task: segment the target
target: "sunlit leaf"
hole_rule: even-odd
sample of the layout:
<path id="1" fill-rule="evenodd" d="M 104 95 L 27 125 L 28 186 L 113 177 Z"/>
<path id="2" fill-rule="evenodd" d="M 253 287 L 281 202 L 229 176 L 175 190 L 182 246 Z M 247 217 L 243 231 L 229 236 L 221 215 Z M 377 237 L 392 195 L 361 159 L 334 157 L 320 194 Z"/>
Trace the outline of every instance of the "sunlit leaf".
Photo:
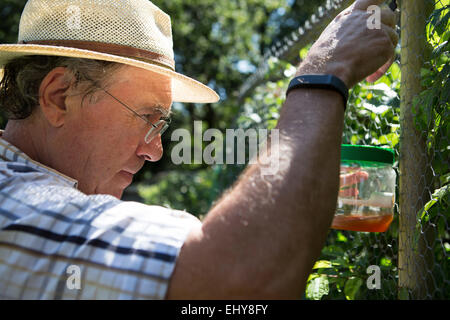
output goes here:
<path id="1" fill-rule="evenodd" d="M 314 300 L 320 300 L 323 296 L 328 294 L 329 292 L 329 282 L 327 277 L 323 275 L 320 276 L 315 278 L 308 282 L 306 289 L 306 298 Z"/>
<path id="2" fill-rule="evenodd" d="M 331 268 L 332 266 L 331 262 L 326 260 L 320 260 L 318 261 L 314 264 L 313 269 L 326 268 Z"/>

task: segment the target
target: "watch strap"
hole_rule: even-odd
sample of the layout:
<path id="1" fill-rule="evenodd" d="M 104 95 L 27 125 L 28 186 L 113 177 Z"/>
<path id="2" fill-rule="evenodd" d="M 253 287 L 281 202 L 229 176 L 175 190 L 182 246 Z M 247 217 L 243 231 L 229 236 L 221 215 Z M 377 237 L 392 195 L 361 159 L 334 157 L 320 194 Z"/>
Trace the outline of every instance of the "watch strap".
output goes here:
<path id="1" fill-rule="evenodd" d="M 295 89 L 302 88 L 312 88 L 334 90 L 341 94 L 344 100 L 344 109 L 345 111 L 347 102 L 349 93 L 349 91 L 347 87 L 343 81 L 337 77 L 333 75 L 303 75 L 293 78 L 290 82 L 286 94 L 286 98 L 290 92 Z"/>

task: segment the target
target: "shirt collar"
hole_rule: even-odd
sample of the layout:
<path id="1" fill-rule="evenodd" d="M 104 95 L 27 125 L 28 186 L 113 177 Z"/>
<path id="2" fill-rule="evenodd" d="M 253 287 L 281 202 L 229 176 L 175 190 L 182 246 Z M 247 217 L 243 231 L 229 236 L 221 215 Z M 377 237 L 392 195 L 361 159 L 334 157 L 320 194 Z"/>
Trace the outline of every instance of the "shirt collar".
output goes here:
<path id="1" fill-rule="evenodd" d="M 30 158 L 30 157 L 16 147 L 5 140 L 1 138 L 4 131 L 0 130 L 0 158 L 6 161 L 18 162 L 23 163 L 37 170 L 48 174 L 66 183 L 75 188 L 78 186 L 78 181 L 67 176 Z"/>

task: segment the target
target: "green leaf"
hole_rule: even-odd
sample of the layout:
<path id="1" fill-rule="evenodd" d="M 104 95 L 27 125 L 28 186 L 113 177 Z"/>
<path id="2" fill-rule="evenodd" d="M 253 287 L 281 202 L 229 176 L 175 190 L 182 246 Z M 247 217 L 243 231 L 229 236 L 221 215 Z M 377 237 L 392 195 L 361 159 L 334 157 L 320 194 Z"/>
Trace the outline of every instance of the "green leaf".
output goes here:
<path id="1" fill-rule="evenodd" d="M 448 50 L 449 48 L 449 41 L 446 41 L 444 42 L 435 48 L 433 50 L 432 54 L 432 58 L 436 58 L 441 55 L 441 53 Z"/>
<path id="2" fill-rule="evenodd" d="M 390 259 L 386 257 L 385 257 L 381 259 L 381 266 L 389 267 L 392 266 L 392 262 L 391 259 Z"/>
<path id="3" fill-rule="evenodd" d="M 328 255 L 334 258 L 336 258 L 344 256 L 345 252 L 342 248 L 336 245 L 331 245 L 323 248 L 322 253 L 326 255 Z"/>
<path id="4" fill-rule="evenodd" d="M 342 242 L 347 242 L 348 240 L 343 233 L 339 231 L 337 234 L 337 241 Z"/>
<path id="5" fill-rule="evenodd" d="M 320 300 L 324 295 L 328 295 L 329 291 L 329 282 L 327 277 L 325 276 L 320 276 L 315 278 L 308 282 L 306 290 L 306 298 L 314 300 Z"/>
<path id="6" fill-rule="evenodd" d="M 332 267 L 332 263 L 330 261 L 326 260 L 320 260 L 316 262 L 313 268 L 313 269 L 326 268 L 330 268 Z"/>
<path id="7" fill-rule="evenodd" d="M 450 185 L 445 185 L 445 186 L 439 189 L 435 190 L 430 201 L 428 201 L 422 209 L 419 214 L 420 220 L 424 219 L 428 211 L 439 201 L 447 201 L 448 203 L 448 198 L 450 194 Z"/>
<path id="8" fill-rule="evenodd" d="M 360 278 L 351 278 L 345 283 L 344 293 L 347 300 L 355 300 L 356 297 L 359 290 L 363 283 L 363 280 Z"/>
<path id="9" fill-rule="evenodd" d="M 442 185 L 446 185 L 446 184 L 450 183 L 450 172 L 446 174 L 442 176 L 441 176 L 440 180 Z"/>

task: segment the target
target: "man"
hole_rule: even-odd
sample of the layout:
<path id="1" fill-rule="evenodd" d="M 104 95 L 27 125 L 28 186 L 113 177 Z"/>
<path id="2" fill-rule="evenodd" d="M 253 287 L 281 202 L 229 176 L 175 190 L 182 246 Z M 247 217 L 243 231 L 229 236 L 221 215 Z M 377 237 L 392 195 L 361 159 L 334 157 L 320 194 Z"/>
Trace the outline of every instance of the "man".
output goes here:
<path id="1" fill-rule="evenodd" d="M 213 102 L 218 98 L 212 90 L 174 71 L 169 17 L 148 1 L 59 1 L 57 5 L 46 0 L 30 0 L 24 10 L 19 31 L 19 45 L 0 45 L 0 62 L 5 65 L 1 96 L 2 106 L 11 117 L 0 141 L 0 263 L 0 297 L 5 298 L 53 299 L 58 298 L 96 299 L 101 298 L 173 298 L 243 299 L 250 298 L 301 298 L 308 275 L 321 250 L 334 213 L 339 184 L 340 147 L 345 103 L 338 90 L 300 87 L 290 91 L 278 121 L 280 154 L 260 153 L 261 163 L 249 166 L 234 186 L 207 215 L 202 224 L 188 214 L 159 207 L 117 200 L 144 162 L 160 160 L 162 152 L 160 134 L 165 129 L 172 101 Z M 358 0 L 334 19 L 312 47 L 307 57 L 297 70 L 297 75 L 331 75 L 349 88 L 369 75 L 373 81 L 387 70 L 397 42 L 394 13 L 382 10 L 381 29 L 367 30 L 368 6 L 382 4 L 382 0 Z M 279 169 L 275 176 L 260 175 L 264 163 L 271 163 L 270 157 L 278 157 Z"/>

